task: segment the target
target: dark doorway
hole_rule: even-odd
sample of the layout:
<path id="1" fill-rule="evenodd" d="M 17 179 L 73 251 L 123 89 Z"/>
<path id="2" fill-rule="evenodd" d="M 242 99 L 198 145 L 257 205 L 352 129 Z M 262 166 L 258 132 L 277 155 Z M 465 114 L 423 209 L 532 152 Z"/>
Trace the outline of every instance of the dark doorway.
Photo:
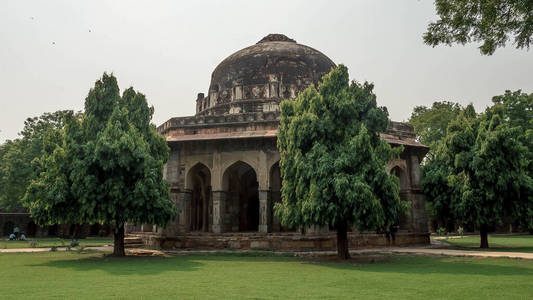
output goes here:
<path id="1" fill-rule="evenodd" d="M 189 171 L 188 178 L 188 185 L 192 192 L 191 199 L 191 205 L 190 218 L 191 222 L 190 227 L 190 231 L 199 231 L 208 232 L 210 227 L 211 213 L 212 208 L 211 189 L 210 182 L 211 184 L 211 177 L 209 169 L 205 165 L 198 163 Z"/>
<path id="2" fill-rule="evenodd" d="M 234 164 L 227 169 L 224 174 L 224 186 L 227 193 L 227 205 L 231 215 L 232 231 L 239 231 L 243 232 L 250 231 L 258 231 L 259 221 L 259 200 L 257 176 L 255 170 L 249 165 L 241 161 Z"/>
<path id="3" fill-rule="evenodd" d="M 30 221 L 27 226 L 27 236 L 31 237 L 35 237 L 37 229 L 37 225 L 32 221 Z"/>

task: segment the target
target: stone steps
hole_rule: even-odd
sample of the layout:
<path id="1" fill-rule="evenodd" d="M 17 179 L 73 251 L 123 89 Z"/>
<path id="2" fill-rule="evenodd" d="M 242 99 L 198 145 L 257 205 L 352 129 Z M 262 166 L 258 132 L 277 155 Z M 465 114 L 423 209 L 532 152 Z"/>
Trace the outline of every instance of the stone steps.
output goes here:
<path id="1" fill-rule="evenodd" d="M 127 235 L 124 240 L 124 244 L 125 248 L 142 248 L 144 245 L 141 237 L 136 235 Z"/>

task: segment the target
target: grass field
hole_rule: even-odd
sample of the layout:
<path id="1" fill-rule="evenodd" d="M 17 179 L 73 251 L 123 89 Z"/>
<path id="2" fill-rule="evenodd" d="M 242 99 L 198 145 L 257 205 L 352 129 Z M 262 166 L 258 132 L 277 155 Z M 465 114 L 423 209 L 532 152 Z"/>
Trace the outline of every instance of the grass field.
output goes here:
<path id="1" fill-rule="evenodd" d="M 493 250 L 496 251 L 505 251 L 528 252 L 533 252 L 533 235 L 515 235 L 509 236 L 489 235 L 488 239 L 489 241 L 489 251 Z M 442 240 L 448 243 L 455 246 L 467 248 L 468 249 L 475 248 L 475 250 L 479 250 L 480 240 L 480 236 L 466 236 L 462 238 L 451 238 Z"/>
<path id="2" fill-rule="evenodd" d="M 505 259 L 487 259 L 393 256 L 382 258 L 373 263 L 343 263 L 326 260 L 313 260 L 289 257 L 222 255 L 162 257 L 133 257 L 121 258 L 103 257 L 102 253 L 45 252 L 41 253 L 26 253 L 0 254 L 0 294 L 3 299 L 54 298 L 146 298 L 150 299 L 169 298 L 181 299 L 186 298 L 208 299 L 229 298 L 271 298 L 332 299 L 336 298 L 365 299 L 533 299 L 533 261 Z"/>
<path id="3" fill-rule="evenodd" d="M 10 241 L 6 238 L 2 238 L 0 242 L 0 249 L 28 248 L 30 248 L 30 241 L 34 240 L 38 242 L 37 247 L 41 248 L 46 247 L 59 246 L 57 247 L 65 246 L 69 246 L 71 241 L 70 239 L 50 238 L 31 238 L 25 241 Z M 108 238 L 94 238 L 89 238 L 79 240 L 80 245 L 85 246 L 101 246 L 108 245 L 113 243 L 112 239 Z"/>

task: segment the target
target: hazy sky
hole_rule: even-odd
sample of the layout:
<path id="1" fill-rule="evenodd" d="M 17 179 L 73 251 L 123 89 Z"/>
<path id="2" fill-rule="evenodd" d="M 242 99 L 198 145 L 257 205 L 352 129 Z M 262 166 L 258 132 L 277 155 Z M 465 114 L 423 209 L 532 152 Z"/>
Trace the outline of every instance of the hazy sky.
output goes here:
<path id="1" fill-rule="evenodd" d="M 416 105 L 429 105 L 438 99 L 466 103 L 473 102 L 478 110 L 490 104 L 492 95 L 501 94 L 507 89 L 533 92 L 533 51 L 516 50 L 511 46 L 498 50 L 494 56 L 481 56 L 476 45 L 432 48 L 423 44 L 421 37 L 429 22 L 436 19 L 432 0 L 302 1 L 55 1 L 0 0 L 0 142 L 17 137 L 25 118 L 62 109 L 81 110 L 88 91 L 104 71 L 113 72 L 118 78 L 121 90 L 131 86 L 145 94 L 155 109 L 154 122 L 158 125 L 172 117 L 194 115 L 196 94 L 208 90 L 211 73 L 218 63 L 235 51 L 253 44 L 269 33 L 282 33 L 329 56 L 334 62 L 347 65 L 352 79 L 374 82 L 379 105 L 386 105 L 393 120 L 407 120 Z"/>

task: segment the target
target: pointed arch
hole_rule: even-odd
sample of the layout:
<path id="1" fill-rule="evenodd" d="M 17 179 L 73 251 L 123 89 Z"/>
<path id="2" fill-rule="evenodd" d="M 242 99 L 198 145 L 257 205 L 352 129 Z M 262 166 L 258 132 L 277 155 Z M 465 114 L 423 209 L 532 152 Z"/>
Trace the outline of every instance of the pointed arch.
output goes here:
<path id="1" fill-rule="evenodd" d="M 397 165 L 390 169 L 390 174 L 392 174 L 399 178 L 399 183 L 400 191 L 405 191 L 409 189 L 409 179 L 405 170 L 405 169 L 398 165 Z"/>
<path id="2" fill-rule="evenodd" d="M 226 209 L 230 216 L 231 228 L 232 231 L 257 231 L 259 227 L 259 196 L 257 176 L 256 170 L 249 164 L 240 160 L 232 164 L 224 170 L 222 178 L 222 189 L 227 193 L 226 204 Z"/>
<path id="3" fill-rule="evenodd" d="M 212 203 L 211 188 L 211 172 L 209 168 L 202 163 L 198 162 L 187 172 L 186 181 L 186 188 L 191 191 L 190 220 L 189 229 L 192 231 L 202 231 L 206 232 L 209 231 L 211 220 Z"/>
<path id="4" fill-rule="evenodd" d="M 409 179 L 406 170 L 401 166 L 397 165 L 391 168 L 390 173 L 398 177 L 399 181 L 399 195 L 401 200 L 406 202 L 410 200 L 408 199 L 409 187 Z M 410 230 L 410 224 L 411 222 L 410 217 L 410 213 L 402 213 L 400 216 L 398 225 L 400 230 L 404 230 L 406 231 Z"/>

